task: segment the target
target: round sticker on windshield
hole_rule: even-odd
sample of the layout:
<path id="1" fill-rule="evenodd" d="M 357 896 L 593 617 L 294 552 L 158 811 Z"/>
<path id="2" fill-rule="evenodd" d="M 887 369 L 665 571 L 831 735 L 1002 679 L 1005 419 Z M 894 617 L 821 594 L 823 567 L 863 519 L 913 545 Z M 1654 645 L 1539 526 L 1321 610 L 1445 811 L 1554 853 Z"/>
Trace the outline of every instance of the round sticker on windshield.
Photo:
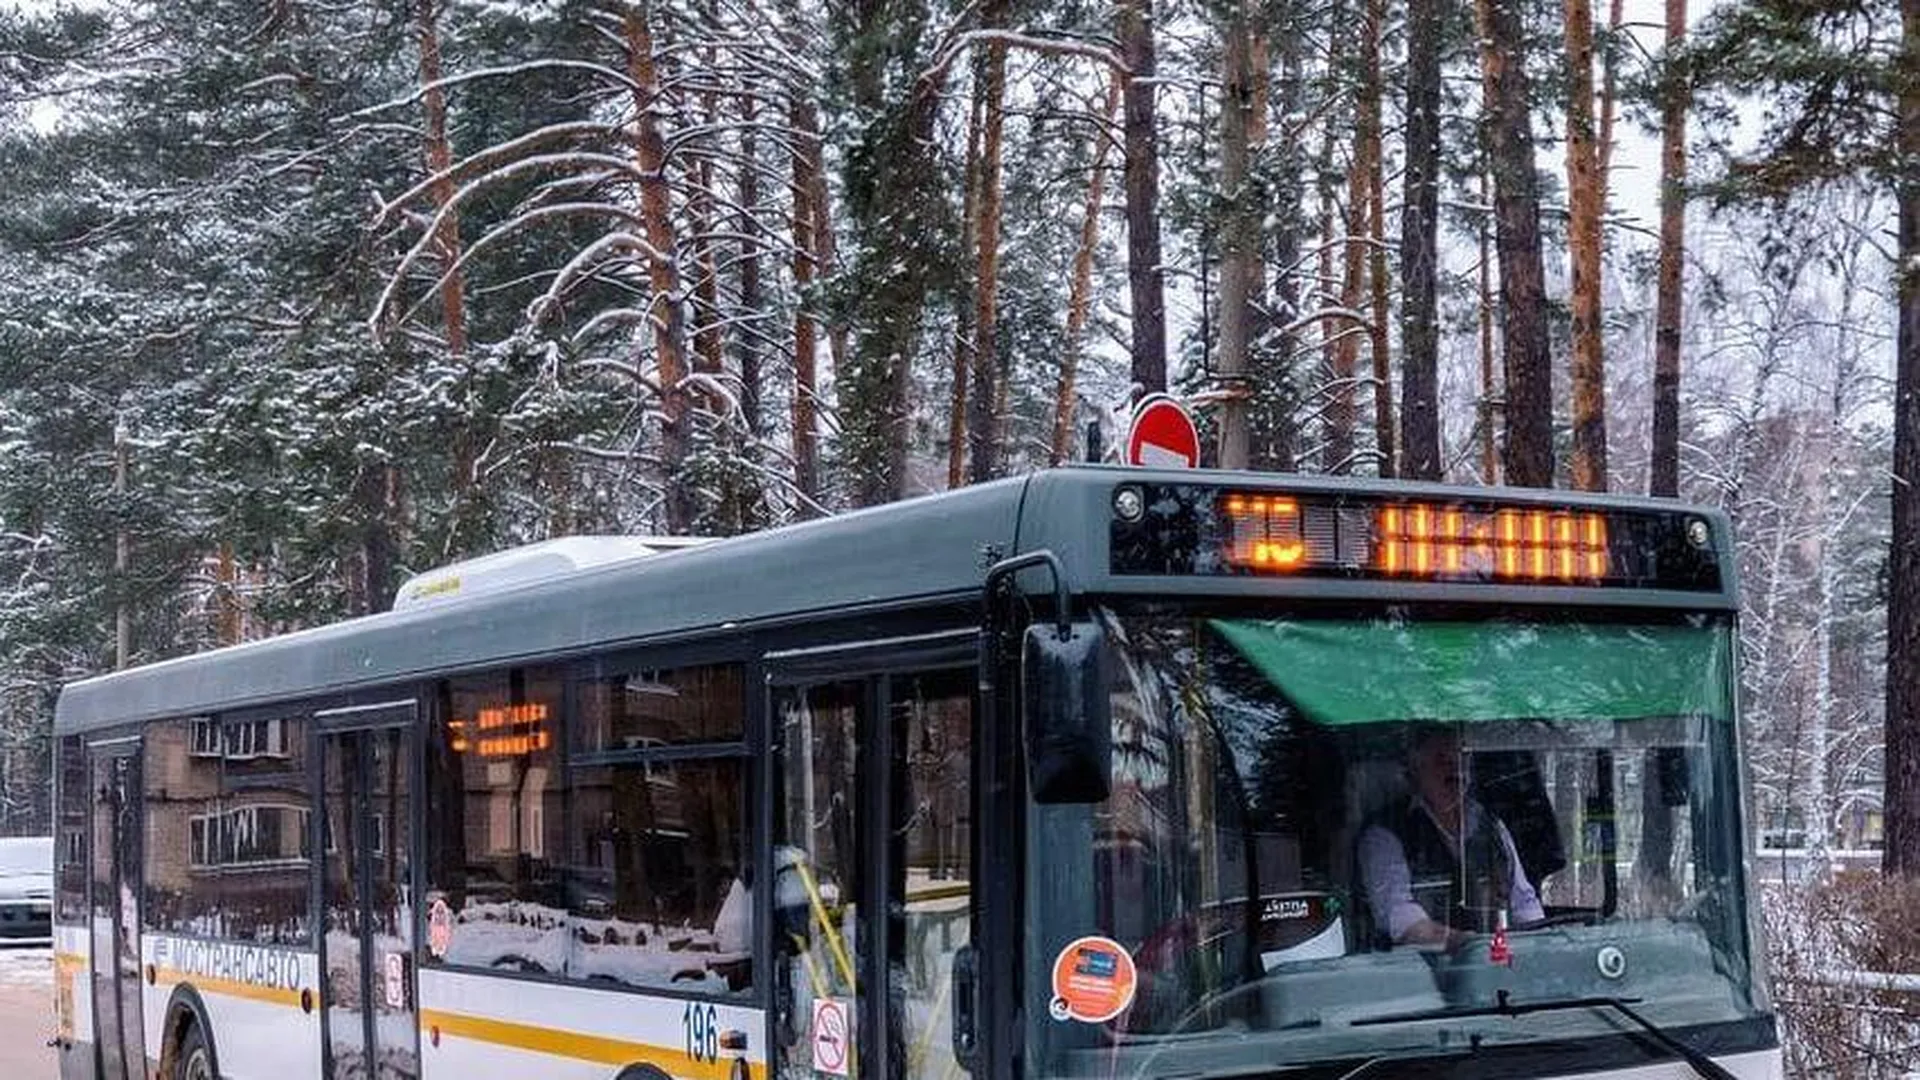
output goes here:
<path id="1" fill-rule="evenodd" d="M 1052 997 L 1049 1012 L 1058 1021 L 1072 1020 L 1089 1023 L 1103 1023 L 1116 1017 L 1132 1003 L 1137 985 L 1137 972 L 1132 956 L 1118 943 L 1106 937 L 1087 936 L 1070 943 L 1058 955 L 1052 969 Z"/>

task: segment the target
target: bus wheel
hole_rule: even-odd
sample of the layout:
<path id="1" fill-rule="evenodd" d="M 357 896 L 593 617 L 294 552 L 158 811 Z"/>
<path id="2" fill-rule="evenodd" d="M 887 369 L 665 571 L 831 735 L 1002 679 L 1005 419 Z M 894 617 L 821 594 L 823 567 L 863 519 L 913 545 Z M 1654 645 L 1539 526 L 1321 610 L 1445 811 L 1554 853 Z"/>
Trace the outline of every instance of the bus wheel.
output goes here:
<path id="1" fill-rule="evenodd" d="M 190 1020 L 181 1039 L 173 1080 L 215 1080 L 211 1052 L 200 1024 Z"/>

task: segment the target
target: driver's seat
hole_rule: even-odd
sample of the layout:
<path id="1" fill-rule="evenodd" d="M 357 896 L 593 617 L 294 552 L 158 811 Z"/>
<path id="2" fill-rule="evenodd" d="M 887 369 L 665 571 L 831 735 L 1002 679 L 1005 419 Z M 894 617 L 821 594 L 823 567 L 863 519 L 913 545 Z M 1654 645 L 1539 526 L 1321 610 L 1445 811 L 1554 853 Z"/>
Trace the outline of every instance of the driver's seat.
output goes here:
<path id="1" fill-rule="evenodd" d="M 1366 827 L 1382 813 L 1410 798 L 1404 765 L 1396 758 L 1373 758 L 1348 763 L 1342 799 L 1344 814 L 1328 857 L 1333 880 L 1345 883 L 1349 898 L 1350 941 L 1358 951 L 1381 951 L 1391 948 L 1391 942 L 1379 932 L 1368 898 L 1357 846 Z"/>

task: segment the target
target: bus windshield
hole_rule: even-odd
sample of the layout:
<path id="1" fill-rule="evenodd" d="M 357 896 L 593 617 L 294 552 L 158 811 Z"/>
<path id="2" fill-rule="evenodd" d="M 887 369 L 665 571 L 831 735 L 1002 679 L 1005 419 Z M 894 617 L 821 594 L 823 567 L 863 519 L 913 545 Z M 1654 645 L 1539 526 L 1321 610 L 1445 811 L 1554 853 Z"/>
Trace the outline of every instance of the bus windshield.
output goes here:
<path id="1" fill-rule="evenodd" d="M 1490 1006 L 1608 997 L 1629 1001 L 1654 1024 L 1679 1033 L 1754 1019 L 1767 1011 L 1750 952 L 1729 621 L 1435 621 L 1399 615 L 1328 620 L 1150 606 L 1101 612 L 1113 664 L 1111 790 L 1097 805 L 1030 806 L 1028 843 L 1029 993 L 1047 998 L 1025 1010 L 1033 1076 L 1230 1074 L 1261 1066 L 1358 1061 L 1619 1034 L 1620 1018 L 1603 1009 L 1548 1009 L 1503 1016 Z"/>

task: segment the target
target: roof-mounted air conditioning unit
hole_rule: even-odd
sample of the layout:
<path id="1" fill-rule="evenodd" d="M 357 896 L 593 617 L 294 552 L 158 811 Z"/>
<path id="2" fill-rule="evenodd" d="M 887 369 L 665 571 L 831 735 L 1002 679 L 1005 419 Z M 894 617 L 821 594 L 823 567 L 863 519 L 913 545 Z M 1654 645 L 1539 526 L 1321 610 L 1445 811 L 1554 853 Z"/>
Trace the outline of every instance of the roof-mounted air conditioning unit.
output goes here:
<path id="1" fill-rule="evenodd" d="M 396 592 L 394 611 L 495 593 L 540 581 L 550 580 L 602 565 L 650 557 L 711 542 L 711 538 L 688 537 L 572 536 L 534 543 L 436 568 L 411 577 Z"/>

